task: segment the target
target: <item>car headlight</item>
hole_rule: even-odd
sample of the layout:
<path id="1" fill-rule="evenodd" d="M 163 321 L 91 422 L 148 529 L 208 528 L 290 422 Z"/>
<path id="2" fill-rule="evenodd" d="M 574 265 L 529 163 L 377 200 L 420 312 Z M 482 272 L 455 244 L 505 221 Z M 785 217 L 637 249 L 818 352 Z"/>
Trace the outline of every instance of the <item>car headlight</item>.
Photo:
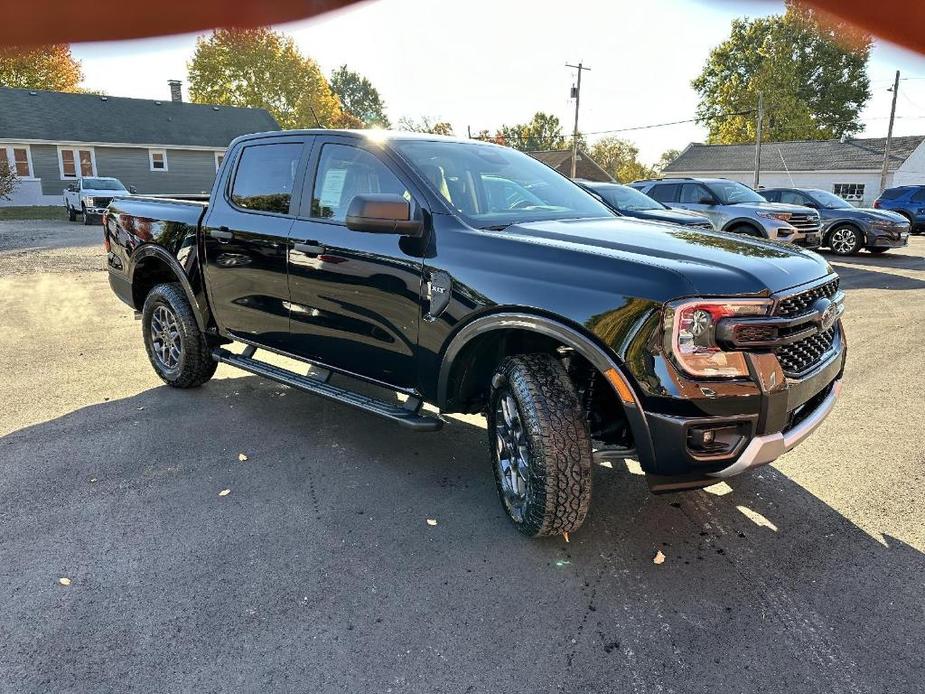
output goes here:
<path id="1" fill-rule="evenodd" d="M 94 200 L 92 196 L 86 196 L 82 199 L 85 206 L 89 207 L 93 207 L 94 205 Z"/>
<path id="2" fill-rule="evenodd" d="M 767 211 L 757 211 L 757 216 L 768 219 L 773 219 L 783 221 L 788 221 L 791 217 L 791 213 L 787 212 Z"/>
<path id="3" fill-rule="evenodd" d="M 716 328 L 719 321 L 728 317 L 768 315 L 772 302 L 766 299 L 719 300 L 694 299 L 671 304 L 665 310 L 663 328 L 666 349 L 683 371 L 692 376 L 714 378 L 731 378 L 748 376 L 748 369 L 744 353 L 739 351 L 724 351 L 718 344 L 716 338 Z"/>

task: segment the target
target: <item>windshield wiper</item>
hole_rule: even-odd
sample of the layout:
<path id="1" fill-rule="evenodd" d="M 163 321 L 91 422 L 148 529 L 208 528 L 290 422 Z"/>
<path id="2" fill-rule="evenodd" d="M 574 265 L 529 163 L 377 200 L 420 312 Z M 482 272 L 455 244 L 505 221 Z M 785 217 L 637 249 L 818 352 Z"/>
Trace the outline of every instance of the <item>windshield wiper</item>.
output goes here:
<path id="1" fill-rule="evenodd" d="M 501 224 L 482 227 L 481 228 L 485 230 L 499 231 L 503 231 L 509 227 L 514 225 L 513 221 L 512 223 Z"/>

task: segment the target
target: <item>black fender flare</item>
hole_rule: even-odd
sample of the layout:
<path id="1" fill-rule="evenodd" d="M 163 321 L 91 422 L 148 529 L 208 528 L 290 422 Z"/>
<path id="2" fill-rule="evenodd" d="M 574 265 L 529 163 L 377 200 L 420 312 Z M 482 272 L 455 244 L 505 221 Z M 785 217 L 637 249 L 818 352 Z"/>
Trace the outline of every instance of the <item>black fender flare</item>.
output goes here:
<path id="1" fill-rule="evenodd" d="M 637 448 L 644 469 L 654 462 L 655 455 L 648 424 L 640 398 L 633 387 L 622 366 L 594 341 L 579 331 L 563 323 L 547 317 L 523 312 L 499 312 L 476 318 L 459 329 L 450 341 L 443 353 L 438 382 L 438 405 L 444 407 L 448 400 L 449 381 L 455 360 L 466 345 L 472 340 L 494 330 L 517 329 L 530 331 L 554 338 L 583 356 L 604 376 L 623 405 Z"/>
<path id="2" fill-rule="evenodd" d="M 767 238 L 767 232 L 762 227 L 760 223 L 753 219 L 746 217 L 741 217 L 731 220 L 722 226 L 722 231 L 731 232 L 731 229 L 740 225 L 745 225 L 754 229 L 760 233 L 762 238 Z"/>
<path id="3" fill-rule="evenodd" d="M 192 308 L 198 326 L 201 331 L 205 332 L 207 326 L 206 315 L 196 297 L 195 292 L 186 273 L 175 257 L 161 246 L 149 243 L 141 246 L 132 254 L 129 276 L 130 285 L 134 286 L 134 277 L 136 269 L 144 259 L 153 257 L 165 263 L 177 278 Z"/>

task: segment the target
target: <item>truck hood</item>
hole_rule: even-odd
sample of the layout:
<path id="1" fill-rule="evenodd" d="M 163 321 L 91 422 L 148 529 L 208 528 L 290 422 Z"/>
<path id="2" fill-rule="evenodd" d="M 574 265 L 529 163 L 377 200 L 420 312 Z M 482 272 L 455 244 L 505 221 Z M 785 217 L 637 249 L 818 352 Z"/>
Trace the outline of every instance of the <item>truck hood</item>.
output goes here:
<path id="1" fill-rule="evenodd" d="M 80 191 L 80 197 L 107 197 L 126 196 L 130 194 L 128 190 L 113 190 L 91 189 L 84 189 Z"/>
<path id="2" fill-rule="evenodd" d="M 686 228 L 670 225 L 636 221 L 626 218 L 602 218 L 532 222 L 510 226 L 502 232 L 506 237 L 516 236 L 524 242 L 558 246 L 563 249 L 610 257 L 619 262 L 640 264 L 663 269 L 683 279 L 687 287 L 687 295 L 714 296 L 757 295 L 777 292 L 818 279 L 833 272 L 828 263 L 818 254 L 791 245 L 722 232 Z"/>

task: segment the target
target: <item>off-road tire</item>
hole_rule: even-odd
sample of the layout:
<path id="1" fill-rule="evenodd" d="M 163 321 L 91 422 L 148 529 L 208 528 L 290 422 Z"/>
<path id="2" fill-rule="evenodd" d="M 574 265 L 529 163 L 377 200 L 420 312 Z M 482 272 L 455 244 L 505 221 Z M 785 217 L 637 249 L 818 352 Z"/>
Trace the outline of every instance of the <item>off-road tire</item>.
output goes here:
<path id="1" fill-rule="evenodd" d="M 67 204 L 67 209 L 68 221 L 73 222 L 77 221 L 77 214 L 75 210 L 68 205 Z"/>
<path id="2" fill-rule="evenodd" d="M 191 388 L 201 386 L 213 376 L 218 364 L 212 357 L 205 337 L 198 327 L 192 309 L 180 284 L 176 283 L 163 283 L 155 286 L 146 297 L 142 312 L 142 324 L 145 347 L 150 361 L 156 373 L 168 385 L 178 388 Z M 154 352 L 152 329 L 152 318 L 158 306 L 165 306 L 175 318 L 181 351 L 175 368 L 168 368 Z"/>
<path id="3" fill-rule="evenodd" d="M 828 234 L 826 243 L 832 252 L 837 255 L 844 257 L 852 256 L 858 253 L 863 246 L 864 238 L 860 230 L 849 224 L 840 224 L 832 229 Z"/>
<path id="4" fill-rule="evenodd" d="M 556 535 L 577 530 L 585 520 L 591 500 L 592 462 L 592 448 L 587 423 L 573 385 L 562 365 L 549 354 L 532 354 L 504 358 L 492 379 L 488 412 L 489 445 L 496 483 L 502 505 L 519 531 L 530 537 Z M 499 443 L 496 426 L 500 401 L 508 393 L 516 403 L 527 445 L 526 493 L 521 520 L 515 517 L 505 500 L 498 460 Z"/>

